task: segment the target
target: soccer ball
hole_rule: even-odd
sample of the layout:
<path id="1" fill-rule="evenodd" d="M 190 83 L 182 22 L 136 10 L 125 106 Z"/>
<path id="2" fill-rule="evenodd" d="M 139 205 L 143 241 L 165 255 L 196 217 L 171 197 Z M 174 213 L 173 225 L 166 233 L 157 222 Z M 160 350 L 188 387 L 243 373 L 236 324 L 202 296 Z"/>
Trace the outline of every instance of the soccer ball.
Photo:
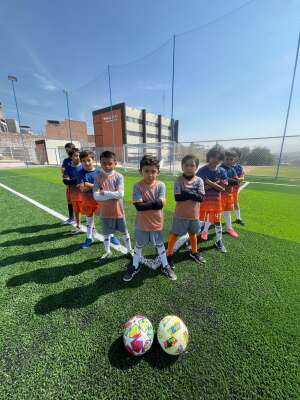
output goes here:
<path id="1" fill-rule="evenodd" d="M 136 356 L 140 356 L 146 353 L 150 348 L 153 342 L 154 334 L 153 327 L 151 323 L 147 318 L 143 316 L 137 315 L 128 320 L 124 326 L 123 340 L 126 350 L 131 354 Z"/>
<path id="2" fill-rule="evenodd" d="M 188 330 L 186 326 L 180 318 L 176 316 L 165 316 L 161 321 L 158 328 L 157 335 L 158 340 L 160 345 L 165 352 L 171 355 L 178 355 L 186 351 L 189 339 L 189 335 Z"/>

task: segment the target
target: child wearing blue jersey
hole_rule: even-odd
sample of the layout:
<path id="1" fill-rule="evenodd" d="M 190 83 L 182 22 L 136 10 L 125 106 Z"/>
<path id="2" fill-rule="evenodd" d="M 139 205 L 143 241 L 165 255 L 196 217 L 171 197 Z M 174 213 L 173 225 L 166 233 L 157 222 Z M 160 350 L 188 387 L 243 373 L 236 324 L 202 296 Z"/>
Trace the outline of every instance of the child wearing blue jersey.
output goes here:
<path id="1" fill-rule="evenodd" d="M 80 224 L 81 194 L 77 186 L 77 180 L 81 170 L 82 170 L 82 166 L 80 160 L 79 153 L 80 155 L 80 149 L 74 148 L 69 151 L 69 155 L 72 161 L 70 165 L 69 163 L 64 169 L 63 178 L 63 183 L 69 188 L 70 194 L 70 199 L 73 209 L 75 216 L 76 226 L 70 233 L 75 234 L 81 233 Z"/>
<path id="2" fill-rule="evenodd" d="M 245 177 L 245 175 L 243 167 L 240 163 L 241 151 L 240 153 L 239 149 L 235 148 L 236 149 L 233 149 L 237 155 L 235 159 L 235 162 L 233 166 L 236 172 L 237 178 L 239 182 L 239 184 L 233 188 L 234 206 L 234 211 L 236 218 L 235 224 L 236 223 L 243 226 L 245 224 L 241 217 L 241 214 L 239 200 L 239 192 L 240 184 L 244 181 Z"/>
<path id="3" fill-rule="evenodd" d="M 70 195 L 70 189 L 68 185 L 66 188 L 66 197 L 68 206 L 68 210 L 69 218 L 61 223 L 63 224 L 61 225 L 73 225 L 74 223 L 74 214 L 71 200 Z M 76 147 L 73 143 L 70 142 L 65 144 L 65 150 L 68 156 L 68 157 L 63 160 L 63 162 L 61 166 L 61 170 L 62 176 L 64 176 L 64 172 L 67 167 L 71 165 L 72 161 L 72 160 L 69 154 L 69 151 Z"/>
<path id="4" fill-rule="evenodd" d="M 228 183 L 227 175 L 225 170 L 219 166 L 224 157 L 224 149 L 220 146 L 216 145 L 208 151 L 206 157 L 208 163 L 197 171 L 197 176 L 203 179 L 204 183 L 205 193 L 204 199 L 201 205 L 199 219 L 204 224 L 201 236 L 202 240 L 207 240 L 207 232 L 210 224 L 214 224 L 215 226 L 216 239 L 215 246 L 221 253 L 226 253 L 226 249 L 222 241 L 222 226 L 221 224 L 222 208 L 221 192 L 223 192 Z"/>

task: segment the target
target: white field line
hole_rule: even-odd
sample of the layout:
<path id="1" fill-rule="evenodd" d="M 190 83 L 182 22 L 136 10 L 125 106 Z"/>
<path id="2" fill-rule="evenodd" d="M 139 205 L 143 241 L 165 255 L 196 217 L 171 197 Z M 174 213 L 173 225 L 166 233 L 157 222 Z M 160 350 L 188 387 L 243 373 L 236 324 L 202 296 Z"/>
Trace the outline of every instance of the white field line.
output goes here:
<path id="1" fill-rule="evenodd" d="M 240 192 L 246 188 L 251 182 L 247 181 L 249 182 L 245 182 L 242 186 L 240 186 L 238 191 Z"/>
<path id="2" fill-rule="evenodd" d="M 25 195 L 24 195 L 1 183 L 0 182 L 0 187 L 1 187 L 6 190 L 23 199 L 41 209 L 51 215 L 63 221 L 64 221 L 68 218 L 67 217 L 44 205 L 36 201 Z M 116 245 L 111 244 L 111 247 L 116 250 L 122 252 L 120 253 L 126 254 L 127 252 L 126 248 L 124 246 L 120 245 L 116 246 Z M 104 238 L 102 234 L 96 233 L 94 236 L 96 239 L 102 242 L 104 241 Z M 86 226 L 82 225 L 80 225 L 80 229 L 84 232 L 88 231 L 87 230 Z"/>
<path id="3" fill-rule="evenodd" d="M 300 189 L 300 185 L 286 184 L 273 183 L 267 182 L 261 182 L 254 181 L 250 182 L 246 182 L 249 183 L 256 184 L 271 185 L 278 186 L 295 187 L 299 187 Z"/>

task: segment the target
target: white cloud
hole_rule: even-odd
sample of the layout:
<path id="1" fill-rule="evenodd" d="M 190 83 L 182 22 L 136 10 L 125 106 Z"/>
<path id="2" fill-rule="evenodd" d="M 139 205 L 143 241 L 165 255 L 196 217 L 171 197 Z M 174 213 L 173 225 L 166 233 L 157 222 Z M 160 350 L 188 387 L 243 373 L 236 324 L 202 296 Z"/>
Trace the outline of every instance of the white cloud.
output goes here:
<path id="1" fill-rule="evenodd" d="M 40 83 L 42 88 L 49 91 L 53 91 L 58 90 L 57 86 L 49 79 L 42 75 L 35 72 L 33 74 L 35 78 L 39 80 Z"/>

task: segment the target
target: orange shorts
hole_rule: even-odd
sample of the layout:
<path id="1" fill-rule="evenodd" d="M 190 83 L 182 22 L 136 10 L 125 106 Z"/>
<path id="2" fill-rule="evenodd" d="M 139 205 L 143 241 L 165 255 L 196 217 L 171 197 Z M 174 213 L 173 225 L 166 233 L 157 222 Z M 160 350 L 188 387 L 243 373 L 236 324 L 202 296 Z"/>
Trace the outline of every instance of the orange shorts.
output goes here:
<path id="1" fill-rule="evenodd" d="M 222 211 L 233 211 L 234 207 L 234 200 L 233 193 L 231 192 L 226 192 L 222 193 Z"/>
<path id="2" fill-rule="evenodd" d="M 222 215 L 220 211 L 210 210 L 206 210 L 200 209 L 200 215 L 199 217 L 200 221 L 208 221 L 213 224 L 222 222 L 221 221 L 221 217 Z"/>
<path id="3" fill-rule="evenodd" d="M 80 201 L 72 201 L 73 210 L 77 213 L 80 213 L 82 208 L 82 202 Z"/>
<path id="4" fill-rule="evenodd" d="M 66 189 L 66 197 L 68 204 L 71 204 L 71 190 L 70 186 L 67 186 Z"/>
<path id="5" fill-rule="evenodd" d="M 100 206 L 98 203 L 94 202 L 95 203 L 89 202 L 81 202 L 80 208 L 80 212 L 88 217 L 92 217 L 95 213 L 95 215 L 99 215 L 100 210 Z"/>
<path id="6" fill-rule="evenodd" d="M 233 189 L 233 198 L 235 205 L 238 202 L 239 198 L 239 186 L 234 186 Z"/>

